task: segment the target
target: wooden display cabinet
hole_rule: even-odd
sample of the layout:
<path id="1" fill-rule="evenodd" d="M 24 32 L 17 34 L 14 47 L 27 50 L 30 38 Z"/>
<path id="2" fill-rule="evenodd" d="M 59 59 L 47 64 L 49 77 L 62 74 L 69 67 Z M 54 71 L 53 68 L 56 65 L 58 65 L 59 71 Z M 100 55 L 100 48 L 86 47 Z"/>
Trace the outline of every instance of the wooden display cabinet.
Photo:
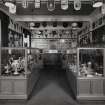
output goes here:
<path id="1" fill-rule="evenodd" d="M 29 58 L 29 53 L 28 53 L 30 49 L 22 48 L 10 48 L 2 47 L 0 52 L 1 52 L 0 56 L 1 62 L 0 69 L 1 67 L 0 72 L 0 99 L 27 99 L 32 91 L 33 88 L 38 79 L 39 75 L 39 68 L 40 70 L 38 63 L 38 59 L 37 62 L 35 62 L 38 57 L 39 52 L 36 51 L 36 49 L 33 49 L 34 55 L 32 54 L 32 50 L 29 52 L 31 52 L 30 54 L 34 56 L 35 55 L 36 55 L 36 59 L 35 57 L 32 57 L 33 61 L 32 63 L 28 58 Z M 29 62 L 31 62 L 32 68 L 29 68 Z"/>
<path id="2" fill-rule="evenodd" d="M 79 48 L 77 49 L 78 65 L 78 70 L 77 87 L 77 99 L 84 100 L 105 100 L 105 93 L 104 89 L 105 83 L 105 49 L 103 48 Z"/>
<path id="3" fill-rule="evenodd" d="M 0 99 L 27 99 L 32 91 L 33 88 L 38 79 L 39 75 L 39 69 L 37 65 L 37 67 L 30 70 L 28 67 L 29 66 L 28 61 L 28 50 L 25 46 L 23 49 L 23 43 L 22 45 L 23 38 L 22 36 L 23 34 L 28 35 L 26 34 L 30 35 L 28 30 L 24 29 L 23 28 L 22 26 L 17 23 L 12 23 L 12 19 L 11 22 L 11 26 L 9 23 L 9 20 L 12 17 L 7 16 L 5 13 L 1 13 L 0 11 L 1 16 L 0 19 Z M 9 34 L 10 31 L 12 31 L 12 35 Z M 17 34 L 14 37 L 13 33 Z M 10 42 L 14 41 L 13 42 L 13 43 Z M 37 49 L 32 49 L 35 50 Z M 33 64 L 34 66 L 34 61 Z M 9 26 L 7 25 L 9 24 Z M 20 62 L 22 63 L 19 63 Z"/>

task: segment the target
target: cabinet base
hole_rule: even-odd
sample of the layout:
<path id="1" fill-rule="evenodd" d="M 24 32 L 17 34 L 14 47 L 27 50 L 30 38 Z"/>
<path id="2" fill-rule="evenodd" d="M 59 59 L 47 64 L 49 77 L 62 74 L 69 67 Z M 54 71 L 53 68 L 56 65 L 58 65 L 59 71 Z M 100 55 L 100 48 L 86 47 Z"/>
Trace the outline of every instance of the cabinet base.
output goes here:
<path id="1" fill-rule="evenodd" d="M 77 96 L 77 99 L 80 100 L 105 100 L 105 96 L 103 95 L 94 95 L 96 96 L 88 95 L 80 95 L 82 96 Z"/>
<path id="2" fill-rule="evenodd" d="M 28 97 L 28 96 L 24 94 L 25 95 L 0 95 L 0 99 L 27 99 Z"/>

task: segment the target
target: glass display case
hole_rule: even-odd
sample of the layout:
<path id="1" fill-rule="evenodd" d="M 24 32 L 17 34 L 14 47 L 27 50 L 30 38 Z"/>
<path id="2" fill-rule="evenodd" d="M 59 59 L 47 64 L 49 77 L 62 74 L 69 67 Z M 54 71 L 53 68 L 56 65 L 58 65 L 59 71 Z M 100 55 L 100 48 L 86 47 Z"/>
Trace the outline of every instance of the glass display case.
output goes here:
<path id="1" fill-rule="evenodd" d="M 19 75 L 25 76 L 31 73 L 33 69 L 35 69 L 33 70 L 39 69 L 41 68 L 43 64 L 42 63 L 42 54 L 40 53 L 40 49 L 33 49 L 29 48 L 31 49 L 23 48 L 12 48 L 2 47 L 1 50 L 1 76 L 21 76 Z"/>
<path id="2" fill-rule="evenodd" d="M 99 76 L 100 77 L 104 76 L 104 48 L 78 48 L 78 75 L 81 76 L 85 77 L 83 76 L 88 77 L 94 77 Z"/>
<path id="3" fill-rule="evenodd" d="M 0 99 L 27 99 L 30 95 L 35 85 L 39 78 L 39 72 L 42 66 L 40 62 L 42 61 L 40 54 L 40 49 L 17 48 L 2 47 L 0 50 L 0 82 Z"/>
<path id="4" fill-rule="evenodd" d="M 69 69 L 70 70 L 75 73 L 77 73 L 77 49 L 69 49 L 71 50 L 67 50 L 66 55 L 67 53 L 67 66 Z"/>
<path id="5" fill-rule="evenodd" d="M 12 76 L 23 75 L 24 76 L 26 72 L 27 68 L 26 67 L 26 49 L 20 48 L 3 48 L 2 46 L 1 51 L 1 76 Z"/>
<path id="6" fill-rule="evenodd" d="M 32 72 L 33 68 L 34 70 L 41 69 L 43 65 L 42 61 L 43 63 L 42 59 L 43 61 L 42 57 L 43 59 L 42 54 L 42 50 L 40 49 L 34 48 L 30 48 L 32 49 L 27 49 L 27 68 L 29 72 Z"/>

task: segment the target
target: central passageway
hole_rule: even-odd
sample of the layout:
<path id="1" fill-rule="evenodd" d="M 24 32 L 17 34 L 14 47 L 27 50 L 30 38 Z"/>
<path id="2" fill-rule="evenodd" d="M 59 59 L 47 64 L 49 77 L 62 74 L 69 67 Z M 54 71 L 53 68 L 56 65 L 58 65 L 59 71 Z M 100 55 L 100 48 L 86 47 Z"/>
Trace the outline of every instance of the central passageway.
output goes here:
<path id="1" fill-rule="evenodd" d="M 73 93 L 68 83 L 66 75 L 65 70 L 59 69 L 45 68 L 41 70 L 40 73 L 40 78 L 38 82 L 37 83 L 37 84 L 34 89 L 28 102 L 28 105 L 77 105 L 76 100 L 73 99 L 74 97 Z"/>

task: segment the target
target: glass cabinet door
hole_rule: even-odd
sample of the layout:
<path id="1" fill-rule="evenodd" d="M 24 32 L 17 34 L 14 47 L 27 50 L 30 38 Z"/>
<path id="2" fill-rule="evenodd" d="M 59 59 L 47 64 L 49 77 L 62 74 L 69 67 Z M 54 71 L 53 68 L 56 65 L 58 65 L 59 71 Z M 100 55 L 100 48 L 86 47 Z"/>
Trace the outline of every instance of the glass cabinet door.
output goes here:
<path id="1" fill-rule="evenodd" d="M 78 69 L 79 71 L 78 72 L 79 76 L 93 77 L 96 76 L 103 76 L 104 72 L 103 73 L 104 69 L 104 49 L 100 48 L 79 48 L 78 51 Z"/>
<path id="2" fill-rule="evenodd" d="M 26 71 L 26 62 L 25 53 L 25 49 L 21 48 L 15 48 L 17 49 L 13 48 L 1 48 L 1 75 L 4 76 L 13 76 L 24 75 Z"/>

